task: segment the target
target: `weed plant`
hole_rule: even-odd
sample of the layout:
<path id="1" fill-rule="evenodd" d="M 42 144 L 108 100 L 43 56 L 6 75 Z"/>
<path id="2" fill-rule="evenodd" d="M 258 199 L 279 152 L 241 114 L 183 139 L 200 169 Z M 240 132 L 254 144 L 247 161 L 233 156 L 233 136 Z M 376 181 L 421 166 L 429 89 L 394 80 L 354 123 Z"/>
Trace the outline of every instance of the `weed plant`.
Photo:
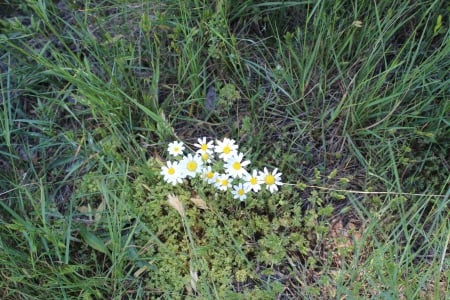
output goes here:
<path id="1" fill-rule="evenodd" d="M 8 1 L 0 6 L 0 299 L 337 299 L 444 299 L 449 292 L 450 188 L 450 79 L 449 6 L 443 1 L 233 1 L 179 0 L 153 1 Z M 225 137 L 235 139 L 254 169 L 280 169 L 284 184 L 273 194 L 266 191 L 239 201 L 194 179 L 190 185 L 168 185 L 160 173 L 169 158 L 166 148 L 175 139 L 192 148 L 200 136 L 216 141 Z"/>

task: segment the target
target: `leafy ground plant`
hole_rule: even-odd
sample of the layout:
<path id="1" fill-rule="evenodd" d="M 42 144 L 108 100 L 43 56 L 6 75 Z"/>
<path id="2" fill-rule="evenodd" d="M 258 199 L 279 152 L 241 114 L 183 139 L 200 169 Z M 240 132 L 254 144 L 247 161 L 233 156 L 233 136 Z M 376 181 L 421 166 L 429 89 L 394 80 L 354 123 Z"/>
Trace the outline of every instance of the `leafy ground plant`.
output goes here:
<path id="1" fill-rule="evenodd" d="M 449 292 L 450 122 L 448 5 L 442 1 L 215 1 L 12 1 L 0 4 L 0 277 L 0 299 L 276 299 L 370 299 L 444 299 Z M 223 183 L 218 190 L 212 171 L 237 176 L 235 189 Z M 185 147 L 183 156 L 177 157 L 176 147 Z M 226 147 L 236 155 L 227 158 Z"/>

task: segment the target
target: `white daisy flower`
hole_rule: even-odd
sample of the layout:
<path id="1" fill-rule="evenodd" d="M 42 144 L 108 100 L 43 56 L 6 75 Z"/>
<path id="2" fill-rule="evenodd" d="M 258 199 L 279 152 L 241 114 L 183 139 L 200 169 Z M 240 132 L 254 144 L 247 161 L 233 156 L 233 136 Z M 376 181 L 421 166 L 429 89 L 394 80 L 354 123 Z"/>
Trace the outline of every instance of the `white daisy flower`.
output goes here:
<path id="1" fill-rule="evenodd" d="M 197 153 L 201 154 L 206 152 L 210 152 L 213 151 L 213 142 L 212 140 L 208 141 L 207 142 L 206 137 L 202 137 L 204 138 L 198 138 L 198 143 L 197 143 L 193 145 L 200 149 L 197 150 Z"/>
<path id="2" fill-rule="evenodd" d="M 202 175 L 203 179 L 209 183 L 210 184 L 214 184 L 216 183 L 217 173 L 212 170 L 211 166 L 205 166 L 202 171 Z"/>
<path id="3" fill-rule="evenodd" d="M 228 175 L 226 174 L 219 174 L 221 175 L 217 175 L 216 180 L 215 186 L 220 190 L 222 191 L 226 191 L 227 189 L 231 187 L 231 181 Z"/>
<path id="4" fill-rule="evenodd" d="M 240 201 L 244 201 L 247 197 L 247 195 L 248 189 L 247 191 L 242 183 L 238 183 L 240 184 L 234 186 L 233 189 L 232 193 L 234 198 L 240 200 Z"/>
<path id="5" fill-rule="evenodd" d="M 203 167 L 203 162 L 200 156 L 196 155 L 189 154 L 186 156 L 184 156 L 180 162 L 180 165 L 185 175 L 190 177 L 194 177 L 199 173 L 200 173 Z"/>
<path id="6" fill-rule="evenodd" d="M 226 161 L 232 156 L 236 154 L 238 149 L 238 145 L 236 144 L 235 140 L 227 138 L 224 138 L 223 141 L 216 141 L 216 146 L 214 147 L 214 151 L 219 154 L 219 158 L 224 159 L 222 160 Z"/>
<path id="7" fill-rule="evenodd" d="M 252 190 L 255 192 L 257 192 L 261 190 L 261 184 L 264 182 L 259 178 L 258 173 L 258 171 L 257 170 L 253 170 L 251 174 L 249 172 L 244 178 L 244 186 L 245 186 L 247 190 Z"/>
<path id="8" fill-rule="evenodd" d="M 234 178 L 238 177 L 241 178 L 248 173 L 245 169 L 245 166 L 249 165 L 250 161 L 248 160 L 242 161 L 243 157 L 243 153 L 238 153 L 238 154 L 231 156 L 231 157 L 226 163 L 224 167 L 227 174 Z"/>
<path id="9" fill-rule="evenodd" d="M 197 153 L 201 156 L 202 160 L 206 163 L 211 163 L 213 158 L 213 152 L 210 150 L 209 150 L 202 152 L 198 152 L 203 150 L 198 150 Z"/>
<path id="10" fill-rule="evenodd" d="M 182 155 L 185 148 L 183 142 L 174 141 L 168 145 L 168 151 L 170 155 L 175 156 Z"/>
<path id="11" fill-rule="evenodd" d="M 278 185 L 282 186 L 281 177 L 282 173 L 277 173 L 278 169 L 276 168 L 270 173 L 265 166 L 264 171 L 260 171 L 259 176 L 260 180 L 262 180 L 268 190 L 272 193 L 278 190 Z"/>
<path id="12" fill-rule="evenodd" d="M 167 165 L 162 167 L 161 170 L 160 174 L 164 176 L 164 181 L 165 181 L 172 184 L 172 185 L 176 185 L 178 183 L 182 183 L 182 179 L 184 178 L 184 175 L 182 171 L 178 162 L 175 162 L 167 161 Z"/>

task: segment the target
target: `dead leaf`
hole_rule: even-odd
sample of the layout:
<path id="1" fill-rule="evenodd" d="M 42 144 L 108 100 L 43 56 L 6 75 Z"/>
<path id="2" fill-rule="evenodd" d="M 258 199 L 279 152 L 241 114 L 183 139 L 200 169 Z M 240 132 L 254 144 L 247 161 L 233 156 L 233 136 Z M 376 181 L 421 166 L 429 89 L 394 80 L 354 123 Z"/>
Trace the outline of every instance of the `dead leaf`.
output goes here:
<path id="1" fill-rule="evenodd" d="M 214 85 L 212 85 L 208 88 L 206 97 L 205 106 L 206 110 L 209 112 L 213 111 L 216 106 L 217 96 Z"/>
<path id="2" fill-rule="evenodd" d="M 363 26 L 363 22 L 360 20 L 357 20 L 353 21 L 352 25 L 358 28 L 361 28 Z"/>
<path id="3" fill-rule="evenodd" d="M 153 153 L 153 157 L 157 162 L 157 163 L 162 165 L 163 163 L 164 165 L 164 161 L 156 150 L 154 150 Z"/>
<path id="4" fill-rule="evenodd" d="M 334 262 L 337 266 L 341 266 L 342 262 L 352 256 L 354 249 L 355 245 L 361 240 L 361 235 L 362 227 L 357 225 L 357 220 L 349 220 L 345 226 L 341 217 L 339 219 L 332 223 L 328 236 L 327 250 L 330 251 Z"/>
<path id="5" fill-rule="evenodd" d="M 209 209 L 205 201 L 197 194 L 190 198 L 190 200 L 193 204 L 199 208 L 204 210 L 208 210 Z"/>
<path id="6" fill-rule="evenodd" d="M 179 213 L 181 217 L 185 217 L 185 213 L 183 205 L 179 198 L 173 194 L 169 194 L 168 197 L 168 201 L 167 199 L 168 204 L 172 207 Z"/>
<path id="7" fill-rule="evenodd" d="M 102 214 L 105 209 L 105 204 L 106 206 L 104 199 L 99 205 L 95 211 L 95 221 L 98 223 L 100 220 L 102 216 Z"/>

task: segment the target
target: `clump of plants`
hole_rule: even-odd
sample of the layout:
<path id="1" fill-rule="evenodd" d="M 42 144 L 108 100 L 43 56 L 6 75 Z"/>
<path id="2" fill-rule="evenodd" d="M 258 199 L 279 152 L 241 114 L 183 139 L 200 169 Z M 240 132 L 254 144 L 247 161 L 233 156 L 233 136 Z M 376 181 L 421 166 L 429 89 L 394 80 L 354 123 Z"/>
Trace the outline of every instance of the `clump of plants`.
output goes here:
<path id="1" fill-rule="evenodd" d="M 244 154 L 238 151 L 238 146 L 233 139 L 225 138 L 221 141 L 217 141 L 215 146 L 212 140 L 209 141 L 204 137 L 198 139 L 198 143 L 193 145 L 198 149 L 194 154 L 190 153 L 184 156 L 185 147 L 182 142 L 173 142 L 169 144 L 168 151 L 176 160 L 167 162 L 167 165 L 161 168 L 161 173 L 164 177 L 164 181 L 173 184 L 182 183 L 184 179 L 195 179 L 199 174 L 204 182 L 212 185 L 220 191 L 227 191 L 231 189 L 234 199 L 245 200 L 250 191 L 256 192 L 260 191 L 263 185 L 272 193 L 278 190 L 278 186 L 282 186 L 281 175 L 276 167 L 271 173 L 265 166 L 263 171 L 254 170 L 250 173 L 245 168 L 250 164 L 250 160 L 244 160 Z"/>
<path id="2" fill-rule="evenodd" d="M 234 140 L 226 138 L 215 142 L 200 137 L 192 148 L 181 142 L 171 142 L 168 147 L 169 160 L 165 162 L 152 158 L 147 164 L 153 176 L 144 173 L 136 179 L 135 184 L 137 196 L 133 197 L 142 222 L 153 234 L 139 233 L 136 240 L 137 248 L 142 249 L 138 256 L 149 261 L 153 268 L 141 274 L 147 288 L 156 297 L 183 298 L 187 296 L 209 296 L 213 294 L 222 298 L 236 297 L 253 298 L 261 294 L 274 298 L 281 293 L 286 280 L 294 270 L 287 267 L 289 257 L 298 257 L 306 262 L 312 241 L 307 233 L 320 224 L 325 216 L 320 209 L 315 215 L 305 216 L 301 201 L 293 203 L 290 199 L 299 197 L 298 190 L 295 186 L 283 183 L 278 169 L 253 170 Z"/>

